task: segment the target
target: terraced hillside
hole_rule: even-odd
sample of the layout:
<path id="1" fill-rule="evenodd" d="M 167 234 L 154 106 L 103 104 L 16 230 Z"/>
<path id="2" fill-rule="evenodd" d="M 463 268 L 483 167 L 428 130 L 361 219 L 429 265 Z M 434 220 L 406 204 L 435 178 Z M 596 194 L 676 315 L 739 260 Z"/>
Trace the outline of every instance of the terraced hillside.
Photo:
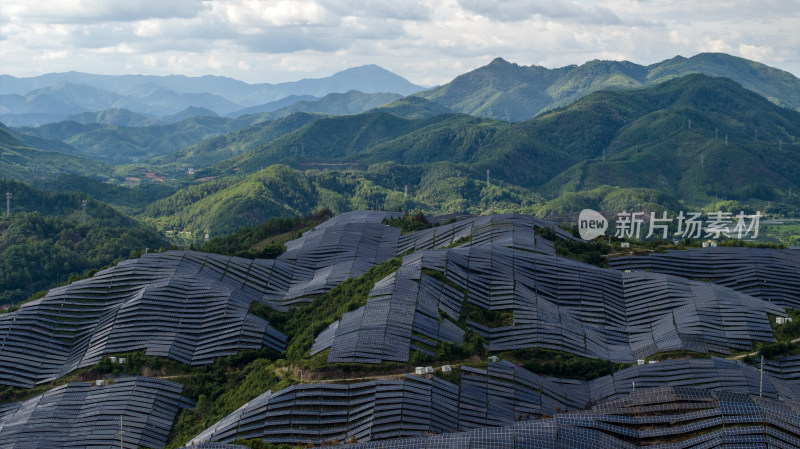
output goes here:
<path id="1" fill-rule="evenodd" d="M 265 442 L 294 444 L 300 442 L 390 440 L 382 443 L 347 446 L 372 448 L 481 447 L 529 447 L 513 444 L 518 437 L 522 444 L 527 433 L 560 424 L 554 443 L 568 441 L 587 433 L 597 439 L 624 440 L 628 437 L 643 442 L 688 431 L 691 421 L 702 420 L 699 428 L 711 438 L 723 422 L 736 422 L 736 415 L 753 415 L 738 422 L 763 423 L 760 432 L 750 429 L 745 433 L 765 433 L 762 415 L 766 414 L 778 430 L 773 437 L 791 441 L 796 427 L 788 423 L 800 416 L 800 408 L 782 405 L 779 401 L 795 401 L 800 389 L 767 375 L 764 391 L 757 401 L 750 398 L 759 394 L 758 371 L 752 368 L 720 359 L 694 361 L 678 360 L 634 367 L 590 382 L 570 381 L 539 376 L 506 361 L 489 365 L 488 370 L 463 368 L 459 385 L 441 379 L 410 375 L 403 379 L 349 384 L 309 384 L 265 393 L 213 426 L 190 443 L 230 442 L 237 438 L 259 438 Z M 649 405 L 653 412 L 673 412 L 672 416 L 639 420 L 619 418 L 613 415 L 646 414 Z M 655 424 L 655 429 L 639 431 L 622 427 L 607 429 L 610 423 L 636 425 Z M 458 441 L 481 441 L 481 434 L 488 436 L 481 445 L 459 446 Z M 433 437 L 415 438 L 421 435 L 439 434 L 451 436 L 452 440 Z M 687 423 L 685 428 L 670 432 L 669 424 Z M 409 440 L 391 441 L 398 437 L 413 438 Z M 611 430 L 610 435 L 602 435 L 601 430 Z M 744 409 L 736 410 L 735 403 Z"/>
<path id="2" fill-rule="evenodd" d="M 701 279 L 731 288 L 785 307 L 800 308 L 800 284 L 796 281 L 800 275 L 800 251 L 786 251 L 774 249 L 742 248 L 724 248 L 702 249 L 695 248 L 687 251 L 669 251 L 665 253 L 656 253 L 645 256 L 639 256 L 612 258 L 609 262 L 612 267 L 622 270 L 648 271 L 680 276 L 693 279 Z"/>
<path id="3" fill-rule="evenodd" d="M 132 377 L 119 380 L 108 385 L 94 385 L 86 383 L 71 383 L 54 389 L 21 403 L 0 406 L 0 448 L 50 448 L 80 445 L 84 447 L 113 447 L 113 443 L 120 441 L 119 431 L 124 429 L 123 437 L 127 447 L 161 447 L 166 443 L 172 422 L 180 409 L 193 406 L 192 402 L 181 396 L 182 385 L 164 380 Z"/>
<path id="4" fill-rule="evenodd" d="M 790 300 L 770 302 L 772 291 L 728 284 L 725 278 L 685 263 L 679 275 L 605 268 L 570 259 L 597 246 L 536 217 L 512 214 L 463 217 L 438 224 L 393 212 L 359 211 L 333 217 L 286 244 L 286 251 L 274 259 L 248 259 L 186 250 L 146 254 L 49 293 L 0 318 L 0 385 L 0 438 L 1 447 L 115 447 L 122 418 L 124 447 L 266 448 L 349 443 L 354 448 L 700 447 L 725 447 L 729 444 L 760 444 L 767 447 L 794 447 L 800 442 L 800 386 L 792 360 L 771 358 L 763 373 L 733 356 L 767 347 L 785 336 L 773 328 L 775 317 L 790 317 Z M 754 265 L 793 267 L 794 250 L 715 248 L 706 255 L 712 260 L 752 260 Z M 772 269 L 768 280 L 791 297 L 792 269 Z M 543 369 L 563 362 L 601 368 L 556 376 Z M 146 362 L 138 373 L 108 360 L 130 354 Z M 437 367 L 426 374 L 409 374 L 417 365 Z M 47 423 L 61 423 L 62 432 L 46 431 Z M 107 386 L 86 382 L 103 378 Z"/>
<path id="5" fill-rule="evenodd" d="M 563 413 L 540 419 L 525 419 L 502 427 L 474 429 L 455 433 L 431 434 L 427 436 L 349 444 L 343 446 L 352 449 L 379 449 L 489 448 L 518 449 L 532 448 L 551 449 L 584 448 L 627 448 L 646 447 L 655 449 L 753 447 L 797 447 L 796 424 L 800 414 L 791 403 L 757 397 L 753 395 L 711 391 L 700 388 L 674 387 L 660 387 L 636 391 L 617 399 L 603 402 L 584 412 Z M 193 446 L 199 449 L 244 449 L 246 446 L 212 443 Z"/>

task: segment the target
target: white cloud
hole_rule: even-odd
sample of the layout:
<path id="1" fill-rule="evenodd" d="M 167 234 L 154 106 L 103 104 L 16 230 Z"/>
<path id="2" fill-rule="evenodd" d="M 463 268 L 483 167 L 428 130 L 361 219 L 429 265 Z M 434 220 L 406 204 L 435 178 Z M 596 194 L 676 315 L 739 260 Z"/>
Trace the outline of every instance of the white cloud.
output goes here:
<path id="1" fill-rule="evenodd" d="M 760 62 L 769 59 L 773 55 L 774 51 L 770 46 L 760 46 L 750 45 L 742 43 L 738 46 L 739 53 L 742 57 Z"/>
<path id="2" fill-rule="evenodd" d="M 459 4 L 466 10 L 494 20 L 505 21 L 522 21 L 538 15 L 550 19 L 562 19 L 584 23 L 615 24 L 621 21 L 614 12 L 605 7 L 592 5 L 584 5 L 578 2 L 562 0 L 539 1 L 517 0 L 459 0 Z"/>
<path id="3" fill-rule="evenodd" d="M 224 65 L 222 61 L 216 57 L 212 56 L 208 58 L 207 66 L 212 69 L 219 69 L 223 67 Z"/>
<path id="4" fill-rule="evenodd" d="M 127 0 L 121 3 L 102 0 L 4 0 L 0 16 L 0 47 L 4 72 L 21 77 L 55 71 L 75 70 L 100 73 L 213 74 L 230 76 L 252 82 L 276 82 L 328 75 L 354 65 L 375 63 L 421 84 L 441 84 L 498 56 L 520 64 L 556 67 L 598 59 L 625 59 L 646 65 L 679 55 L 687 56 L 706 51 L 728 52 L 800 74 L 800 33 L 796 33 L 798 0 L 724 1 L 552 0 L 545 2 L 525 0 L 268 0 Z"/>
<path id="5" fill-rule="evenodd" d="M 707 40 L 701 45 L 700 49 L 704 52 L 727 53 L 731 54 L 737 51 L 723 39 L 716 39 L 714 40 Z"/>
<path id="6" fill-rule="evenodd" d="M 132 0 L 118 1 L 96 0 L 50 0 L 46 2 L 36 1 L 4 0 L 9 3 L 8 7 L 14 16 L 26 21 L 33 20 L 48 23 L 89 23 L 114 21 L 127 22 L 151 18 L 192 17 L 204 8 L 203 2 L 194 0 Z"/>

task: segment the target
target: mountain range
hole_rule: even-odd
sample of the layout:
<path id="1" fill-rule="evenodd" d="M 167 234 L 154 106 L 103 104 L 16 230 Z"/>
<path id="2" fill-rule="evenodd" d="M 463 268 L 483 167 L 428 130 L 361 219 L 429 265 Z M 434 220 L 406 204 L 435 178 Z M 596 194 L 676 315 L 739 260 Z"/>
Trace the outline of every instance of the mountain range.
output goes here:
<path id="1" fill-rule="evenodd" d="M 786 215 L 798 212 L 794 199 L 800 189 L 800 171 L 793 156 L 800 127 L 795 76 L 730 55 L 703 54 L 688 58 L 678 57 L 646 67 L 626 62 L 595 61 L 557 69 L 518 66 L 498 59 L 443 86 L 404 97 L 396 94 L 350 91 L 319 96 L 303 93 L 247 110 L 251 113 L 233 119 L 202 106 L 192 106 L 167 117 L 116 109 L 79 113 L 62 122 L 33 127 L 6 128 L 9 151 L 24 152 L 28 159 L 3 157 L 0 167 L 8 178 L 27 179 L 31 160 L 43 161 L 42 150 L 57 152 L 65 168 L 37 168 L 39 179 L 64 173 L 89 175 L 116 182 L 162 182 L 161 194 L 175 194 L 138 213 L 162 229 L 199 229 L 214 223 L 215 232 L 230 232 L 273 215 L 305 214 L 323 206 L 337 212 L 368 207 L 417 208 L 430 213 L 480 212 L 489 208 L 549 215 L 573 212 L 588 207 L 610 210 L 638 207 L 677 209 L 683 207 L 748 208 Z M 156 81 L 125 77 L 131 91 L 146 93 Z M 497 107 L 507 100 L 516 102 L 520 112 L 516 117 L 503 116 Z M 223 79 L 229 93 L 235 83 Z M 537 116 L 518 123 L 514 119 L 532 115 Z M 113 78 L 98 78 L 100 87 Z"/>
<path id="2" fill-rule="evenodd" d="M 70 115 L 112 109 L 127 109 L 136 113 L 153 115 L 161 117 L 178 113 L 190 107 L 202 107 L 221 115 L 237 116 L 257 112 L 268 112 L 292 104 L 285 102 L 287 98 L 307 101 L 321 98 L 331 93 L 343 93 L 354 90 L 366 93 L 389 93 L 407 95 L 423 89 L 394 74 L 373 64 L 344 70 L 328 77 L 275 84 L 248 84 L 231 78 L 207 76 L 203 77 L 126 75 L 122 76 L 96 75 L 74 72 L 51 74 L 28 78 L 17 78 L 6 75 L 0 76 L 0 120 L 9 126 L 38 125 L 63 119 Z M 274 107 L 276 101 L 280 106 Z"/>
<path id="3" fill-rule="evenodd" d="M 220 223 L 258 222 L 259 216 L 250 221 L 248 209 L 276 210 L 273 205 L 286 198 L 286 214 L 305 213 L 322 206 L 340 212 L 361 207 L 417 208 L 436 214 L 463 212 L 478 213 L 491 205 L 501 210 L 524 210 L 544 215 L 576 212 L 586 207 L 613 210 L 640 207 L 678 209 L 681 203 L 693 207 L 706 207 L 719 202 L 734 201 L 764 210 L 777 210 L 800 190 L 800 166 L 793 156 L 798 150 L 792 138 L 800 134 L 800 113 L 778 106 L 728 79 L 688 74 L 644 89 L 594 92 L 567 107 L 551 111 L 526 122 L 511 124 L 459 114 L 448 114 L 416 119 L 401 118 L 379 109 L 361 114 L 317 119 L 260 146 L 242 130 L 229 145 L 253 141 L 252 149 L 197 172 L 196 177 L 217 177 L 211 184 L 191 187 L 149 208 L 149 216 L 185 226 L 202 217 L 225 232 L 234 230 Z M 301 192 L 304 199 L 294 207 L 288 199 Z M 260 171 L 277 163 L 287 168 Z M 215 150 L 234 154 L 223 145 Z M 491 186 L 484 182 L 489 169 Z M 411 186 L 407 197 L 403 193 L 406 185 Z"/>
<path id="4" fill-rule="evenodd" d="M 790 73 L 752 61 L 725 54 L 713 53 L 702 53 L 689 58 L 679 56 L 648 66 L 644 66 L 625 61 L 590 61 L 584 64 L 551 69 L 538 66 L 522 66 L 497 58 L 488 65 L 459 76 L 445 85 L 418 93 L 421 97 L 437 102 L 455 111 L 483 117 L 489 117 L 509 121 L 525 121 L 546 110 L 567 105 L 592 92 L 604 89 L 624 89 L 651 86 L 673 78 L 695 73 L 728 78 L 786 108 L 800 110 L 800 80 Z"/>

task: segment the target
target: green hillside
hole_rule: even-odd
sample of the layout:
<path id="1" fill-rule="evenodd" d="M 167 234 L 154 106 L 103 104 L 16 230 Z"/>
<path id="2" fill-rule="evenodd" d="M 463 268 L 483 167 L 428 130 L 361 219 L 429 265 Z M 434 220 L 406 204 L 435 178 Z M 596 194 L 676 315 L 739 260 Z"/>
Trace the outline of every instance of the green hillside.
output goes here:
<path id="1" fill-rule="evenodd" d="M 80 156 L 112 164 L 123 164 L 171 153 L 207 138 L 231 131 L 241 127 L 238 121 L 217 117 L 192 117 L 172 124 L 135 127 L 128 127 L 112 125 L 103 125 L 95 123 L 83 124 L 76 122 L 61 122 L 44 125 L 36 128 L 18 128 L 17 132 L 35 137 L 60 140 L 78 150 Z"/>
<path id="2" fill-rule="evenodd" d="M 20 182 L 0 180 L 0 192 L 12 192 L 11 217 L 0 216 L 0 304 L 18 303 L 38 291 L 49 289 L 89 270 L 103 267 L 118 259 L 131 257 L 132 253 L 159 248 L 168 244 L 153 230 L 145 227 L 132 218 L 123 215 L 107 205 L 81 194 L 44 192 Z M 86 203 L 85 223 L 82 205 L 84 199 Z"/>
<path id="3" fill-rule="evenodd" d="M 68 174 L 64 174 L 55 178 L 43 180 L 36 185 L 39 189 L 55 192 L 66 192 L 81 193 L 103 202 L 126 214 L 137 214 L 141 212 L 151 203 L 174 193 L 179 188 L 170 183 L 146 182 L 134 187 L 123 186 L 110 183 L 93 177 Z"/>
<path id="4" fill-rule="evenodd" d="M 111 168 L 103 163 L 55 152 L 31 148 L 13 135 L 8 128 L 0 123 L 0 179 L 32 180 L 50 178 L 66 173 L 95 176 L 99 174 L 111 172 Z"/>
<path id="5" fill-rule="evenodd" d="M 429 118 L 409 120 L 378 110 L 358 115 L 322 118 L 269 144 L 235 158 L 223 162 L 203 173 L 217 175 L 238 171 L 249 173 L 272 164 L 288 164 L 302 169 L 315 168 L 366 168 L 369 164 L 391 161 L 406 164 L 424 164 L 439 161 L 465 162 L 474 160 L 473 154 L 487 144 L 499 130 L 505 129 L 502 123 L 460 114 L 437 115 Z"/>
<path id="6" fill-rule="evenodd" d="M 752 61 L 720 53 L 703 53 L 690 58 L 676 57 L 647 67 L 626 61 L 591 61 L 581 65 L 552 69 L 536 66 L 520 66 L 497 58 L 489 64 L 457 77 L 447 84 L 415 95 L 441 104 L 455 111 L 485 117 L 514 121 L 524 121 L 546 110 L 567 105 L 595 91 L 607 89 L 622 89 L 649 86 L 677 77 L 695 73 L 729 78 L 775 103 L 791 109 L 800 110 L 800 79 L 789 73 Z"/>
<path id="7" fill-rule="evenodd" d="M 418 208 L 430 214 L 479 213 L 490 209 L 552 215 L 575 212 L 587 207 L 611 210 L 641 207 L 675 210 L 681 207 L 706 207 L 725 200 L 760 210 L 784 214 L 798 212 L 787 195 L 800 191 L 800 165 L 792 156 L 798 149 L 792 137 L 800 134 L 800 113 L 782 108 L 726 79 L 691 74 L 646 88 L 596 92 L 568 106 L 516 125 L 458 114 L 411 120 L 378 111 L 352 116 L 321 118 L 263 146 L 210 168 L 202 173 L 219 177 L 212 182 L 187 188 L 147 209 L 146 215 L 161 229 L 215 229 L 228 233 L 242 226 L 252 226 L 271 216 L 301 215 L 325 206 L 336 212 L 364 208 Z M 490 186 L 486 184 L 486 170 L 490 170 Z M 409 186 L 409 196 L 404 195 L 405 184 Z"/>
<path id="8" fill-rule="evenodd" d="M 316 120 L 319 116 L 303 113 L 297 113 L 272 121 L 261 122 L 227 134 L 212 137 L 173 153 L 147 160 L 142 163 L 160 171 L 175 176 L 181 175 L 189 168 L 199 168 L 207 167 L 267 144 L 276 139 Z"/>
<path id="9" fill-rule="evenodd" d="M 396 116 L 408 119 L 414 119 L 429 118 L 434 116 L 453 113 L 454 111 L 438 103 L 415 96 L 409 96 L 386 104 L 377 108 L 381 111 L 386 112 Z"/>
<path id="10" fill-rule="evenodd" d="M 549 181 L 541 191 L 548 193 L 588 190 L 603 185 L 615 185 L 623 187 L 652 187 L 694 204 L 702 204 L 718 199 L 773 201 L 800 187 L 800 163 L 792 156 L 798 149 L 793 137 L 800 134 L 800 113 L 777 107 L 753 92 L 743 89 L 731 80 L 692 75 L 669 81 L 645 90 L 605 92 L 594 94 L 565 109 L 541 116 L 540 121 L 561 120 L 576 122 L 575 111 L 580 109 L 597 110 L 611 104 L 628 106 L 614 111 L 613 117 L 625 117 L 616 124 L 605 129 L 610 131 L 593 152 L 589 144 L 577 147 L 573 151 L 584 149 L 585 158 Z"/>

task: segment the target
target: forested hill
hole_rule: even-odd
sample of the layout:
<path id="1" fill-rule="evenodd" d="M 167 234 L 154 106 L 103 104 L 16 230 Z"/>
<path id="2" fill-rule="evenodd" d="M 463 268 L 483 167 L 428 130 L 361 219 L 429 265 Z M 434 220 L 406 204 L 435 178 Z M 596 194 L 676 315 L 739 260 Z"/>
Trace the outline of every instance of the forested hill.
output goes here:
<path id="1" fill-rule="evenodd" d="M 580 98 L 598 90 L 635 88 L 654 85 L 673 78 L 695 73 L 729 78 L 783 107 L 800 110 L 800 79 L 787 72 L 745 59 L 721 53 L 704 53 L 688 58 L 679 56 L 647 66 L 625 61 L 590 61 L 583 64 L 553 69 L 536 66 L 522 66 L 497 58 L 489 64 L 459 76 L 445 85 L 415 94 L 456 111 L 478 116 L 514 121 L 524 121 L 548 109 L 569 105 Z"/>
<path id="2" fill-rule="evenodd" d="M 596 92 L 571 105 L 517 125 L 456 114 L 409 120 L 378 111 L 353 116 L 321 118 L 263 146 L 205 170 L 202 174 L 219 177 L 211 183 L 187 188 L 149 208 L 147 214 L 169 228 L 210 224 L 229 233 L 238 219 L 251 226 L 259 223 L 253 219 L 268 211 L 281 215 L 305 214 L 319 206 L 339 212 L 366 207 L 418 207 L 431 213 L 481 212 L 489 207 L 541 214 L 573 212 L 603 204 L 620 206 L 656 203 L 669 208 L 680 207 L 676 199 L 694 207 L 711 206 L 721 200 L 738 201 L 743 206 L 780 211 L 783 204 L 790 208 L 794 197 L 800 190 L 800 169 L 797 159 L 800 113 L 776 105 L 728 79 L 689 74 L 645 89 Z M 281 169 L 260 170 L 273 164 L 285 164 Z M 486 186 L 486 169 L 491 171 L 492 185 Z M 405 184 L 409 186 L 409 196 L 404 195 Z"/>
<path id="3" fill-rule="evenodd" d="M 148 248 L 157 249 L 168 245 L 155 231 L 120 213 L 103 203 L 78 193 L 57 193 L 40 191 L 20 182 L 0 180 L 0 192 L 11 193 L 11 217 L 5 216 L 5 200 L 0 219 L 0 304 L 18 303 L 39 290 L 45 290 L 67 281 L 72 276 L 81 275 L 88 270 L 101 268 L 116 260 L 129 257 Z M 85 222 L 81 203 L 86 200 Z"/>
<path id="4" fill-rule="evenodd" d="M 32 148 L 13 135 L 11 131 L 0 122 L 0 178 L 23 180 L 40 179 L 56 176 L 63 173 L 82 174 L 94 175 L 98 173 L 110 173 L 110 168 L 105 164 L 53 151 Z"/>

